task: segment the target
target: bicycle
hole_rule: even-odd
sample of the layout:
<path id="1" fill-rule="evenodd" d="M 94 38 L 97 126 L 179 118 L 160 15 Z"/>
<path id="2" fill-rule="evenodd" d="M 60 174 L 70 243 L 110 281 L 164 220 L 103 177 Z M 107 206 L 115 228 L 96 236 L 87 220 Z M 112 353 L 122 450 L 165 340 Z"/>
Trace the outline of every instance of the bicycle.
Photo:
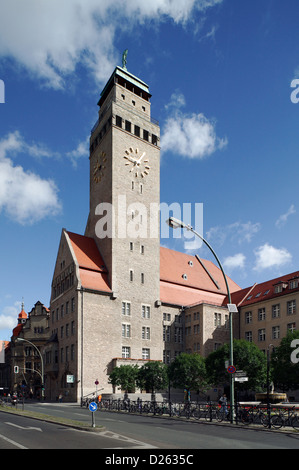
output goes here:
<path id="1" fill-rule="evenodd" d="M 294 406 L 292 409 L 287 409 L 279 410 L 279 412 L 273 416 L 271 418 L 271 425 L 276 429 L 280 429 L 281 427 L 290 426 L 297 430 L 299 429 L 299 417 L 296 411 Z"/>

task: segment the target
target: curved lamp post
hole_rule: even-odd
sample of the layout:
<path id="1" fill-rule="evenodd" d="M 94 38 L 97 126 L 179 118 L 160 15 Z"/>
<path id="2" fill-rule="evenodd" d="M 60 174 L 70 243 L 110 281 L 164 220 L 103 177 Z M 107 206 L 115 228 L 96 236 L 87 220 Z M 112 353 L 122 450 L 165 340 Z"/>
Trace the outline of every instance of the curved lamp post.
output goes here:
<path id="1" fill-rule="evenodd" d="M 44 397 L 44 366 L 43 359 L 42 355 L 40 351 L 35 344 L 34 344 L 28 340 L 23 338 L 17 338 L 16 342 L 17 341 L 24 341 L 28 343 L 34 347 L 37 351 L 40 357 L 41 361 L 41 371 L 42 383 L 42 387 L 41 394 L 43 399 Z"/>
<path id="2" fill-rule="evenodd" d="M 180 220 L 173 217 L 171 217 L 165 221 L 167 224 L 174 229 L 177 228 L 184 228 L 190 231 L 200 238 L 203 241 L 213 254 L 218 264 L 223 276 L 225 283 L 227 291 L 228 299 L 229 321 L 230 341 L 230 366 L 234 365 L 233 364 L 233 330 L 232 313 L 237 313 L 237 306 L 231 303 L 231 296 L 228 283 L 227 278 L 224 271 L 219 259 L 215 252 L 208 242 L 197 232 L 189 225 L 186 224 Z M 234 374 L 230 374 L 230 402 L 232 411 L 231 416 L 231 420 L 233 423 L 234 407 Z"/>

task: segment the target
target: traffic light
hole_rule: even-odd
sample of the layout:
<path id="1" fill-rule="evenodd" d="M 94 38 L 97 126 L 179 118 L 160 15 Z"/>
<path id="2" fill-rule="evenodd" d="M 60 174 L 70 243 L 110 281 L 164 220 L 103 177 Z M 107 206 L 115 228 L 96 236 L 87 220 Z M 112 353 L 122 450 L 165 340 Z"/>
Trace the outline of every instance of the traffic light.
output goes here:
<path id="1" fill-rule="evenodd" d="M 14 372 L 15 374 L 19 373 L 19 366 L 14 366 Z"/>

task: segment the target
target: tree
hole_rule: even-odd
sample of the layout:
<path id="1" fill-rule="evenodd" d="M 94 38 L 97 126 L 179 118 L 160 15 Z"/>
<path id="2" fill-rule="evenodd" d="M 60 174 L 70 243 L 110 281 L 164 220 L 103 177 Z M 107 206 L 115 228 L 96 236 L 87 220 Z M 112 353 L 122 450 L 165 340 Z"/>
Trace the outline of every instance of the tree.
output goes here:
<path id="1" fill-rule="evenodd" d="M 295 389 L 299 388 L 299 363 L 294 363 L 291 359 L 291 355 L 295 350 L 291 345 L 292 341 L 299 338 L 299 331 L 295 331 L 293 332 L 288 332 L 287 336 L 282 339 L 280 345 L 272 351 L 271 360 L 271 376 L 274 383 L 276 387 L 286 391 L 291 389 Z"/>
<path id="2" fill-rule="evenodd" d="M 168 383 L 167 372 L 166 366 L 162 363 L 157 361 L 152 361 L 154 362 L 149 362 L 145 364 L 139 369 L 136 384 L 137 382 L 137 386 L 144 390 L 150 390 L 153 395 L 156 390 L 166 389 Z"/>
<path id="3" fill-rule="evenodd" d="M 175 388 L 181 388 L 185 389 L 188 393 L 192 390 L 198 391 L 201 389 L 206 388 L 207 384 L 206 379 L 206 373 L 205 362 L 204 358 L 200 355 L 196 353 L 190 354 L 182 353 L 176 357 L 169 367 L 169 377 L 172 383 Z"/>
<path id="4" fill-rule="evenodd" d="M 233 352 L 234 364 L 236 368 L 245 371 L 249 381 L 237 385 L 240 390 L 252 390 L 259 391 L 263 389 L 266 383 L 267 365 L 267 359 L 264 353 L 253 343 L 243 340 L 233 340 Z M 206 359 L 206 365 L 207 373 L 210 383 L 217 385 L 228 385 L 230 377 L 225 366 L 225 362 L 230 360 L 230 351 L 229 344 L 226 344 L 221 347 L 209 355 Z"/>
<path id="5" fill-rule="evenodd" d="M 115 367 L 109 376 L 109 383 L 116 387 L 119 387 L 127 393 L 135 389 L 138 372 L 139 369 L 137 365 L 120 365 L 122 366 Z"/>

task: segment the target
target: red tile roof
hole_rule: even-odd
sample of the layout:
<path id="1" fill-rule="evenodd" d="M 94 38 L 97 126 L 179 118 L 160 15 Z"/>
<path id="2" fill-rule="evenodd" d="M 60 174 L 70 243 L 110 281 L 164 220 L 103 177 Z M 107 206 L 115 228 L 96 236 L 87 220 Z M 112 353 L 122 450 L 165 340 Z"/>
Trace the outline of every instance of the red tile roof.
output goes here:
<path id="1" fill-rule="evenodd" d="M 243 307 L 244 306 L 249 305 L 263 301 L 280 297 L 284 295 L 299 291 L 299 287 L 292 289 L 289 288 L 289 281 L 293 279 L 298 279 L 299 275 L 298 270 L 296 272 L 284 275 L 277 278 L 266 281 L 262 283 L 256 284 L 254 286 L 243 289 L 236 293 L 232 294 L 232 302 Z M 279 293 L 275 293 L 275 286 L 282 283 L 283 283 L 287 286 Z"/>
<path id="2" fill-rule="evenodd" d="M 77 261 L 79 266 L 79 273 L 82 287 L 84 288 L 96 290 L 103 292 L 111 292 L 108 280 L 108 273 L 102 257 L 97 247 L 95 242 L 92 238 L 80 235 L 70 232 L 66 232 L 69 238 Z"/>
<path id="3" fill-rule="evenodd" d="M 160 250 L 160 298 L 162 302 L 172 304 L 184 306 L 202 302 L 204 301 L 208 303 L 221 304 L 226 295 L 227 291 L 222 272 L 213 262 L 206 260 L 202 260 L 198 257 L 161 247 Z M 234 292 L 240 289 L 238 285 L 227 276 L 230 292 Z"/>
<path id="4" fill-rule="evenodd" d="M 175 305 L 185 306 L 203 302 L 211 303 L 221 305 L 226 295 L 226 287 L 221 270 L 211 261 L 198 259 L 200 258 L 162 247 L 160 249 L 160 300 L 164 303 Z M 94 239 L 71 232 L 66 232 L 71 243 L 78 264 L 81 283 L 83 287 L 104 292 L 111 292 L 108 279 L 108 273 L 101 255 L 98 249 Z M 238 285 L 228 277 L 227 277 L 231 293 L 241 289 Z"/>

